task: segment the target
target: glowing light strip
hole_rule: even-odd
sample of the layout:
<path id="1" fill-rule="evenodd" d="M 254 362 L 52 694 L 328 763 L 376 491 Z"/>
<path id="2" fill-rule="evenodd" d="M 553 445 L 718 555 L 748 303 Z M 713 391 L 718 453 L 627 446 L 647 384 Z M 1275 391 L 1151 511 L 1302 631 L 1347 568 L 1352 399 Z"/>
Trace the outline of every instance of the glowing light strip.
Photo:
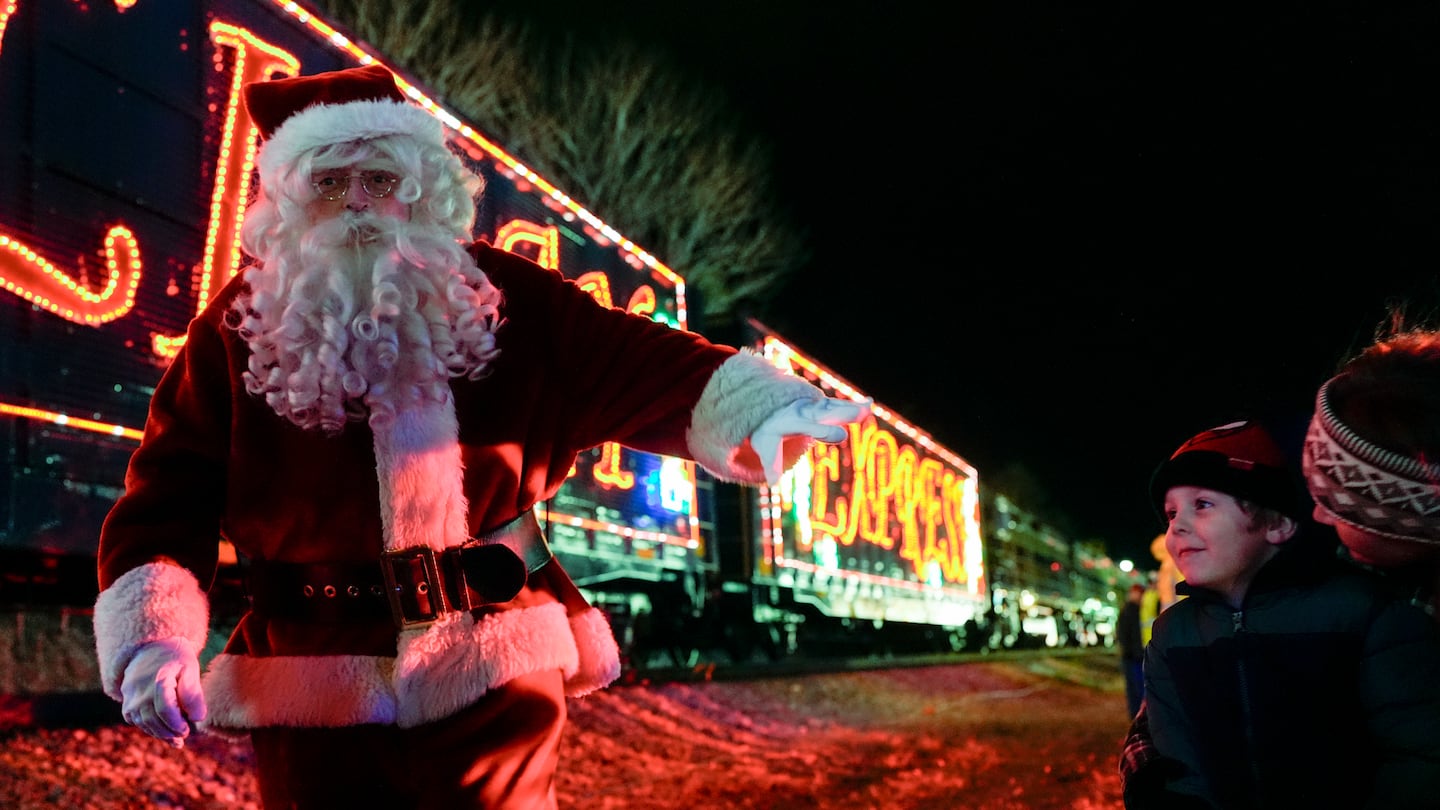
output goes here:
<path id="1" fill-rule="evenodd" d="M 627 311 L 637 314 L 649 316 L 655 312 L 657 305 L 657 300 L 653 289 L 648 285 L 643 285 L 636 289 L 626 307 Z"/>
<path id="2" fill-rule="evenodd" d="M 0 48 L 3 48 L 4 36 L 5 30 L 9 19 L 18 8 L 18 0 L 5 0 L 5 2 L 0 2 Z"/>
<path id="3" fill-rule="evenodd" d="M 242 103 L 242 88 L 248 82 L 268 79 L 275 72 L 289 77 L 299 73 L 299 60 L 289 53 L 258 38 L 246 29 L 214 20 L 209 28 L 217 70 L 221 69 L 227 51 L 234 54 L 219 146 L 216 157 L 209 216 L 196 298 L 196 313 L 203 311 L 214 293 L 238 272 L 242 261 L 240 234 L 258 147 L 258 132 Z M 159 358 L 173 358 L 185 342 L 185 335 L 153 334 L 152 350 Z"/>
<path id="4" fill-rule="evenodd" d="M 0 234 L 0 287 L 34 304 L 70 321 L 95 326 L 117 319 L 133 309 L 141 271 L 139 246 L 130 230 L 122 225 L 115 225 L 106 233 L 105 246 L 107 278 L 104 292 L 97 294 L 86 289 L 24 244 L 4 234 Z M 5 32 L 9 21 L 18 8 L 18 0 L 2 0 L 0 4 L 0 46 L 3 46 Z M 117 8 L 123 13 L 135 0 L 116 0 Z M 130 271 L 127 277 L 122 266 Z"/>
<path id="5" fill-rule="evenodd" d="M 138 442 L 144 437 L 142 431 L 116 424 L 81 418 L 57 412 L 0 401 L 0 413 L 128 439 Z M 647 531 L 593 519 L 550 513 L 552 521 L 580 528 L 603 531 L 633 539 L 649 541 L 698 551 L 700 545 L 698 537 L 683 537 L 660 532 Z M 697 522 L 693 516 L 688 520 L 693 528 Z"/>
<path id="6" fill-rule="evenodd" d="M 0 232 L 0 288 L 72 322 L 95 326 L 110 322 L 124 315 L 133 308 L 142 270 L 138 243 L 130 230 L 122 224 L 109 228 L 104 241 L 106 261 L 106 284 L 101 293 L 95 293 L 76 282 L 72 276 L 56 267 L 25 244 Z"/>
<path id="7" fill-rule="evenodd" d="M 514 219 L 497 229 L 495 240 L 496 246 L 512 253 L 522 243 L 535 244 L 538 249 L 536 263 L 549 269 L 559 270 L 559 248 L 558 229 L 554 226 L 543 226 L 522 220 Z"/>
<path id="8" fill-rule="evenodd" d="M 120 425 L 75 417 L 65 414 L 37 408 L 12 404 L 0 401 L 0 414 L 4 414 L 53 423 L 59 425 L 133 440 L 139 442 L 143 436 L 142 431 Z"/>
<path id="9" fill-rule="evenodd" d="M 968 593 L 966 588 L 954 585 L 934 585 L 844 569 L 825 568 L 815 564 L 786 559 L 780 562 L 781 567 L 822 575 L 835 582 L 854 580 L 869 584 L 877 584 L 898 589 L 910 590 L 929 595 L 939 592 Z"/>
<path id="10" fill-rule="evenodd" d="M 241 102 L 243 86 L 250 81 L 267 79 L 274 73 L 295 77 L 300 71 L 299 59 L 291 54 L 259 39 L 247 30 L 215 20 L 210 27 L 211 39 L 217 47 L 216 58 L 221 59 L 222 48 L 233 49 L 235 56 L 216 166 L 216 178 L 212 194 L 210 223 L 207 232 L 201 290 L 197 303 L 197 315 L 209 304 L 211 286 L 221 286 L 238 272 L 241 260 L 240 229 L 244 219 L 244 209 L 240 202 L 249 198 L 249 186 L 258 149 L 257 130 Z M 223 277 L 217 280 L 216 254 L 218 250 L 224 256 Z M 232 194 L 228 181 L 232 175 L 237 183 Z M 252 52 L 258 55 L 257 64 L 249 64 Z"/>
<path id="11" fill-rule="evenodd" d="M 877 402 L 872 402 L 872 411 L 879 417 L 931 452 L 943 458 L 973 478 L 977 471 L 960 457 L 936 441 L 925 432 L 907 423 L 896 413 Z M 810 359 L 782 340 L 772 335 L 765 335 L 764 342 L 767 349 L 774 348 L 784 353 L 785 357 L 814 374 L 841 394 L 853 399 L 862 399 L 866 396 L 835 375 L 822 365 Z"/>
<path id="12" fill-rule="evenodd" d="M 661 543 L 667 545 L 678 546 L 697 551 L 700 546 L 698 538 L 686 538 L 659 532 L 640 530 L 625 526 L 572 515 L 563 515 L 550 512 L 549 517 L 550 522 L 576 527 L 608 532 L 629 538 Z M 543 520 L 546 514 L 538 509 L 537 513 Z M 696 523 L 692 516 L 691 521 L 692 526 Z"/>
<path id="13" fill-rule="evenodd" d="M 783 545 L 782 520 L 782 499 L 778 488 L 762 488 L 768 495 L 769 506 L 762 508 L 764 519 L 762 529 L 762 534 L 765 552 L 764 560 L 770 570 L 763 572 L 772 575 L 774 567 L 785 560 Z"/>
<path id="14" fill-rule="evenodd" d="M 391 71 L 397 73 L 397 83 L 406 94 L 462 137 L 499 161 L 517 175 L 528 181 L 554 201 L 594 228 L 629 254 L 674 285 L 677 301 L 677 316 L 683 329 L 686 322 L 683 278 L 544 179 L 408 82 L 392 66 Z M 313 30 L 335 47 L 352 56 L 364 65 L 383 61 L 354 42 L 293 0 L 272 0 L 282 10 Z"/>

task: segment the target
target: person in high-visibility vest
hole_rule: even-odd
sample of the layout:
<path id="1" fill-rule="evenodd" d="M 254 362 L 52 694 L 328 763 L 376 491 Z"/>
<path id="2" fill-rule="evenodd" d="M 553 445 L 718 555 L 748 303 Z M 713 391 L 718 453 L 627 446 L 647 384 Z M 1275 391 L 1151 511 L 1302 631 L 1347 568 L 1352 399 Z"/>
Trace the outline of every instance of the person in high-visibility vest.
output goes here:
<path id="1" fill-rule="evenodd" d="M 1141 596 L 1139 614 L 1141 639 L 1142 645 L 1149 644 L 1153 623 L 1160 610 L 1159 605 L 1160 599 L 1158 588 L 1153 585 L 1144 588 Z"/>

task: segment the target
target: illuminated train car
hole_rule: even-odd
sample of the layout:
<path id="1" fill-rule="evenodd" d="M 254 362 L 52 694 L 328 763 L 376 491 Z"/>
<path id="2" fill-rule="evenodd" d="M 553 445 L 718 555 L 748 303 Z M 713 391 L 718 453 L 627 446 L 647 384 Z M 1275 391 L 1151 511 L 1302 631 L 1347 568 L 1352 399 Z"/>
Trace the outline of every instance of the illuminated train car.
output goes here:
<path id="1" fill-rule="evenodd" d="M 995 648 L 1113 645 L 1113 629 L 1118 610 L 1120 573 L 1112 561 L 1093 544 L 1071 543 L 1040 516 L 1021 508 L 1004 494 L 991 492 L 984 500 L 987 563 L 991 578 L 991 605 L 986 646 Z"/>
<path id="2" fill-rule="evenodd" d="M 669 643 L 683 650 L 721 644 L 733 658 L 754 655 L 911 653 L 1111 645 L 1120 591 L 1118 569 L 1095 544 L 1071 543 L 1039 517 L 985 486 L 975 468 L 898 414 L 876 402 L 872 417 L 849 428 L 845 442 L 815 445 L 772 489 L 715 484 L 719 507 L 715 522 L 722 580 L 712 590 L 703 621 L 680 626 Z M 834 397 L 861 398 L 865 393 L 764 326 L 751 321 L 755 348 L 779 367 L 813 382 Z"/>
<path id="3" fill-rule="evenodd" d="M 70 594 L 72 603 L 93 599 L 93 556 L 101 522 L 123 487 L 124 466 L 139 440 L 153 386 L 183 343 L 187 323 L 243 265 L 237 235 L 251 187 L 257 132 L 239 101 L 242 83 L 385 61 L 297 4 L 275 0 L 208 0 L 192 3 L 0 3 L 0 109 L 24 113 L 0 116 L 0 550 L 17 570 L 24 553 L 43 552 L 50 560 L 80 556 L 92 592 Z M 695 464 L 607 445 L 578 457 L 570 479 L 541 514 L 558 553 L 585 588 L 619 615 L 643 610 L 651 588 L 700 598 L 699 586 L 716 565 L 707 523 L 709 488 L 697 479 Z M 686 327 L 684 284 L 678 275 L 498 147 L 399 72 L 405 91 L 445 123 L 447 135 L 488 183 L 477 217 L 477 234 L 569 277 L 604 304 L 627 309 L 680 328 Z"/>
<path id="4" fill-rule="evenodd" d="M 972 636 L 988 600 L 980 529 L 979 482 L 975 468 L 897 414 L 876 402 L 871 418 L 849 427 L 849 437 L 837 444 L 817 443 L 774 487 L 749 490 L 747 530 L 737 536 L 722 525 L 719 539 L 728 577 L 739 578 L 735 560 L 744 564 L 744 581 L 728 583 L 741 620 L 753 620 L 780 649 L 846 651 L 962 649 L 968 629 Z M 753 320 L 757 349 L 776 366 L 811 381 L 833 397 L 860 398 L 859 389 Z"/>
<path id="5" fill-rule="evenodd" d="M 1065 601 L 1070 592 L 1067 568 L 1070 544 L 1038 516 L 1022 509 L 1003 494 L 996 493 L 985 501 L 985 523 L 988 534 L 987 556 L 992 579 L 991 628 L 990 647 L 1032 646 L 1040 638 L 1046 646 L 1058 646 Z"/>
<path id="6" fill-rule="evenodd" d="M 1100 544 L 1092 542 L 1074 544 L 1073 574 L 1076 584 L 1075 602 L 1079 604 L 1074 631 L 1082 645 L 1114 646 L 1120 604 L 1130 583 L 1144 580 L 1139 573 L 1123 572 L 1116 563 L 1109 558 Z"/>

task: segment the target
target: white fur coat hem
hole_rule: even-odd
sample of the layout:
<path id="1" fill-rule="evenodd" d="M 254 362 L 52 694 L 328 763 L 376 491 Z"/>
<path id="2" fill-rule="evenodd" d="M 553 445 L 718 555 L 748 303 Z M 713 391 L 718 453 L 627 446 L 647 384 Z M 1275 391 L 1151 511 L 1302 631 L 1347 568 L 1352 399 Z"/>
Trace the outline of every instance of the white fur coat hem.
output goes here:
<path id="1" fill-rule="evenodd" d="M 411 727 L 446 717 L 478 700 L 491 690 L 521 675 L 556 669 L 564 674 L 567 697 L 578 697 L 612 683 L 620 674 L 618 650 L 606 617 L 595 608 L 568 620 L 561 604 L 491 613 L 477 622 L 467 613 L 450 614 L 430 627 L 402 633 L 397 658 L 366 656 L 313 656 L 263 657 L 223 654 L 213 659 L 202 679 L 209 712 L 204 730 L 230 736 L 260 726 L 335 727 L 371 723 Z"/>

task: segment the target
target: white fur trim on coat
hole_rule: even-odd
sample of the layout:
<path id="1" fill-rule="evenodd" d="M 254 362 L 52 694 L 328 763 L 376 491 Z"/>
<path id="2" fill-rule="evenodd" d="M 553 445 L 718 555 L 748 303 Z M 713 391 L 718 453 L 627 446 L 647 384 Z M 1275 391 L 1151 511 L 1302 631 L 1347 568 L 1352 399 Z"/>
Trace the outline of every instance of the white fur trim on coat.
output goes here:
<path id="1" fill-rule="evenodd" d="M 765 483 L 764 470 L 756 463 L 744 463 L 737 457 L 753 432 L 770 416 L 783 407 L 800 400 L 817 400 L 825 396 L 817 387 L 794 375 L 786 373 L 750 350 L 744 349 L 724 362 L 712 375 L 693 410 L 691 425 L 687 433 L 687 445 L 695 460 L 710 473 L 725 481 L 756 484 Z M 785 442 L 784 465 L 787 469 L 814 441 Z"/>
<path id="2" fill-rule="evenodd" d="M 521 675 L 559 669 L 565 677 L 567 697 L 578 697 L 614 682 L 620 671 L 618 652 L 610 627 L 602 612 L 593 609 L 568 621 L 562 604 L 490 613 L 477 622 L 467 613 L 451 614 L 422 631 L 401 634 L 399 659 L 366 656 L 258 657 L 221 654 L 212 661 L 203 679 L 209 712 L 203 728 L 227 736 L 265 725 L 336 727 L 365 723 L 396 724 L 405 728 L 443 718 L 477 701 L 491 690 Z"/>
<path id="3" fill-rule="evenodd" d="M 463 462 L 458 440 L 458 426 L 453 400 L 448 398 L 443 402 L 432 402 L 396 412 L 388 422 L 373 427 L 385 550 L 393 551 L 427 545 L 436 551 L 468 542 L 467 503 L 463 490 Z"/>
<path id="4" fill-rule="evenodd" d="M 447 716 L 473 703 L 491 689 L 528 673 L 558 669 L 568 676 L 578 665 L 576 646 L 568 628 L 563 605 L 555 604 L 490 614 L 476 622 L 468 612 L 450 613 L 423 631 L 401 633 L 394 677 L 398 726 L 411 727 Z"/>
<path id="5" fill-rule="evenodd" d="M 201 729 L 231 737 L 253 728 L 270 725 L 309 727 L 336 727 L 368 723 L 389 724 L 395 721 L 395 704 L 388 674 L 393 667 L 392 658 L 367 656 L 289 656 L 259 657 L 244 655 L 220 654 L 211 661 L 201 682 L 207 703 L 207 715 Z"/>
<path id="6" fill-rule="evenodd" d="M 120 686 L 127 666 L 140 646 L 153 641 L 179 638 L 190 644 L 196 653 L 204 647 L 209 630 L 209 602 L 198 581 L 190 571 L 176 564 L 156 562 L 143 565 L 126 572 L 98 596 L 94 611 L 94 628 L 97 658 L 103 691 L 117 701 L 122 700 Z"/>
<path id="7" fill-rule="evenodd" d="M 313 105 L 287 118 L 262 145 L 256 160 L 263 188 L 275 188 L 281 173 L 293 165 L 301 154 L 318 147 L 346 142 L 370 140 L 390 135 L 407 135 L 444 146 L 444 125 L 434 116 L 414 104 L 386 99 Z"/>

